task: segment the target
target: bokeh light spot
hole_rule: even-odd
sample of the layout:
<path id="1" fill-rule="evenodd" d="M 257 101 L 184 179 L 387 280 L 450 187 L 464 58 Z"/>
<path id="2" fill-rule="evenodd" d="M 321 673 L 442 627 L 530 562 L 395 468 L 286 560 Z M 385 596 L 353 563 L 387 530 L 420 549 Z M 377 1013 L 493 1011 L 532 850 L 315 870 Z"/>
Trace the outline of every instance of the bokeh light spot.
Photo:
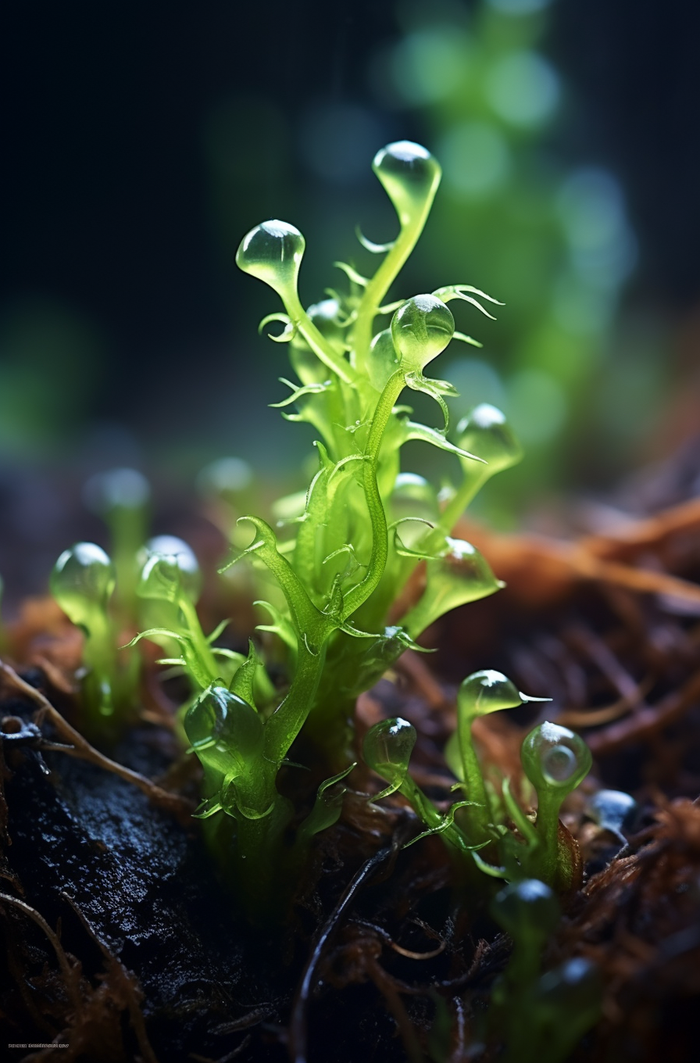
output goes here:
<path id="1" fill-rule="evenodd" d="M 508 410 L 513 429 L 523 444 L 540 444 L 552 439 L 558 433 L 565 421 L 567 413 L 567 403 L 563 389 L 552 375 L 541 370 L 532 368 L 519 371 L 510 378 L 508 389 Z"/>
<path id="2" fill-rule="evenodd" d="M 560 99 L 560 84 L 558 76 L 550 64 L 536 52 L 524 50 L 511 53 L 498 60 L 487 75 L 485 88 L 487 98 L 495 113 L 504 120 L 517 127 L 535 127 L 547 121 L 555 111 Z"/>
<path id="3" fill-rule="evenodd" d="M 499 190 L 508 178 L 511 167 L 510 151 L 504 137 L 494 125 L 480 122 L 468 122 L 453 127 L 445 133 L 438 145 L 437 154 L 442 161 L 445 185 L 462 198 L 480 198 Z"/>

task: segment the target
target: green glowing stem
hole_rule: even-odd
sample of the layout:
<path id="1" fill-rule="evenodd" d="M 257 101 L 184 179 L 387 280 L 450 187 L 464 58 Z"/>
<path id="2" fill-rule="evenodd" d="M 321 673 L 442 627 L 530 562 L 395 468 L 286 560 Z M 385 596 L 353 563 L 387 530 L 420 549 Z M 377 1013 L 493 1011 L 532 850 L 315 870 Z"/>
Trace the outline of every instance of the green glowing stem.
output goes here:
<path id="1" fill-rule="evenodd" d="M 367 573 L 364 579 L 353 587 L 345 598 L 343 614 L 345 619 L 353 614 L 370 596 L 378 585 L 385 570 L 388 554 L 388 538 L 386 517 L 377 482 L 377 466 L 383 435 L 394 406 L 405 385 L 405 372 L 399 368 L 388 380 L 378 401 L 364 454 L 365 462 L 363 485 L 372 531 L 372 548 Z"/>
<path id="2" fill-rule="evenodd" d="M 419 214 L 415 217 L 404 216 L 400 218 L 400 232 L 380 266 L 365 288 L 357 312 L 357 316 L 353 331 L 353 348 L 358 366 L 364 365 L 368 355 L 373 333 L 374 318 L 392 283 L 406 261 L 420 236 L 432 206 L 436 189 L 427 198 Z"/>
<path id="3" fill-rule="evenodd" d="M 347 384 L 352 384 L 356 378 L 356 373 L 347 361 L 339 357 L 307 315 L 299 300 L 296 291 L 286 291 L 282 294 L 286 310 L 293 325 L 297 328 L 319 360 L 335 373 L 342 380 Z"/>
<path id="4" fill-rule="evenodd" d="M 548 886 L 556 883 L 559 860 L 558 836 L 559 832 L 559 812 L 564 796 L 539 789 L 538 794 L 538 806 L 535 827 L 541 841 L 541 848 L 538 855 L 538 875 Z"/>
<path id="5" fill-rule="evenodd" d="M 480 842 L 489 837 L 488 827 L 492 817 L 490 803 L 481 768 L 474 746 L 471 732 L 473 717 L 465 718 L 464 713 L 458 713 L 458 740 L 467 798 L 476 804 L 464 810 L 464 815 L 475 834 L 473 841 Z"/>
<path id="6" fill-rule="evenodd" d="M 474 462 L 469 474 L 465 473 L 464 480 L 454 495 L 440 515 L 440 529 L 449 535 L 464 511 L 484 484 L 492 475 L 488 465 L 478 462 Z"/>
<path id="7" fill-rule="evenodd" d="M 302 641 L 298 650 L 296 671 L 288 694 L 265 724 L 265 757 L 277 766 L 281 763 L 305 722 L 313 704 L 323 669 L 326 647 L 325 640 L 316 653 L 311 653 Z M 331 633 L 333 627 L 329 627 L 327 635 Z"/>
<path id="8" fill-rule="evenodd" d="M 191 600 L 182 594 L 178 600 L 178 606 L 184 616 L 188 634 L 191 640 L 194 651 L 188 663 L 195 674 L 197 681 L 204 689 L 219 677 L 219 669 L 210 647 L 203 633 L 197 612 Z"/>
<path id="9" fill-rule="evenodd" d="M 95 706 L 101 716 L 105 717 L 114 715 L 114 706 L 113 702 L 116 667 L 113 632 L 106 610 L 96 607 L 92 610 L 88 625 L 81 625 L 85 633 L 85 642 L 83 656 L 85 665 L 91 670 L 86 679 L 86 690 L 88 699 L 95 702 Z"/>

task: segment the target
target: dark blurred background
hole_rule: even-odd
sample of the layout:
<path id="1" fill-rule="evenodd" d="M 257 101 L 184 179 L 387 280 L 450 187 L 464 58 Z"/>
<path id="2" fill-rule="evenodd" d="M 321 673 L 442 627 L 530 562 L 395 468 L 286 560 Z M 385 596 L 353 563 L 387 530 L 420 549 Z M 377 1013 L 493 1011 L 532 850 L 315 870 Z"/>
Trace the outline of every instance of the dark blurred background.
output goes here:
<path id="1" fill-rule="evenodd" d="M 478 357 L 458 351 L 439 376 L 452 375 L 463 393 L 456 415 L 485 398 L 505 407 L 525 441 L 529 460 L 491 498 L 493 518 L 511 524 L 550 493 L 603 490 L 643 461 L 661 460 L 696 432 L 699 408 L 697 342 L 700 331 L 700 142 L 699 3 L 691 0 L 359 0 L 351 4 L 132 3 L 6 2 L 1 29 L 3 100 L 2 273 L 0 279 L 0 567 L 8 583 L 39 588 L 62 535 L 71 541 L 80 484 L 89 473 L 118 464 L 146 470 L 164 495 L 186 489 L 204 463 L 220 455 L 240 454 L 263 476 L 295 488 L 310 437 L 266 406 L 284 395 L 285 350 L 255 333 L 260 317 L 279 308 L 273 293 L 236 271 L 233 260 L 241 235 L 264 217 L 281 217 L 296 224 L 308 238 L 301 296 L 308 304 L 341 279 L 330 263 L 341 257 L 364 268 L 369 257 L 354 240 L 355 223 L 374 241 L 391 238 L 395 221 L 369 166 L 374 152 L 391 139 L 417 139 L 442 161 L 446 177 L 432 217 L 397 295 L 458 281 L 472 283 L 504 300 L 496 324 L 467 315 L 458 325 L 486 342 Z M 12 559 L 21 542 L 31 546 L 36 560 L 20 571 Z"/>

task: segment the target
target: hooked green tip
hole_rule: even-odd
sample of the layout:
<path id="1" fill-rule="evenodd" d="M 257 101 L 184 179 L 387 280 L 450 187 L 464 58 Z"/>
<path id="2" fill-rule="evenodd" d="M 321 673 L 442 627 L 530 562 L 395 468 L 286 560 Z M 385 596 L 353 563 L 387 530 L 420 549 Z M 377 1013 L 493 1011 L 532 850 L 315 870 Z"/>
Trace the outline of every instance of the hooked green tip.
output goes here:
<path id="1" fill-rule="evenodd" d="M 441 170 L 438 161 L 423 147 L 408 140 L 389 144 L 377 153 L 372 164 L 374 171 L 393 203 L 402 226 L 408 225 L 424 215 L 430 207 L 441 178 Z"/>
<path id="2" fill-rule="evenodd" d="M 189 545 L 183 540 L 175 536 L 163 535 L 148 540 L 140 554 L 140 561 L 142 565 L 141 577 L 137 592 L 140 597 L 153 598 L 175 602 L 182 591 L 192 602 L 197 600 L 201 587 L 201 574 L 197 558 Z"/>
<path id="3" fill-rule="evenodd" d="M 419 372 L 445 349 L 454 335 L 455 327 L 454 317 L 446 304 L 433 295 L 423 294 L 411 298 L 396 311 L 391 321 L 391 332 L 393 343 L 401 361 L 401 365 L 410 371 Z"/>
<path id="4" fill-rule="evenodd" d="M 488 714 L 503 709 L 513 708 L 521 704 L 524 698 L 511 681 L 501 672 L 493 670 L 481 670 L 470 675 L 462 681 L 458 693 L 458 708 L 461 715 L 471 718 Z"/>
<path id="5" fill-rule="evenodd" d="M 297 279 L 299 269 L 305 248 L 305 239 L 299 230 L 289 223 L 278 220 L 270 220 L 256 226 L 241 241 L 236 256 L 236 262 L 241 270 L 254 276 L 266 283 L 284 298 L 285 294 L 292 293 L 296 296 Z"/>

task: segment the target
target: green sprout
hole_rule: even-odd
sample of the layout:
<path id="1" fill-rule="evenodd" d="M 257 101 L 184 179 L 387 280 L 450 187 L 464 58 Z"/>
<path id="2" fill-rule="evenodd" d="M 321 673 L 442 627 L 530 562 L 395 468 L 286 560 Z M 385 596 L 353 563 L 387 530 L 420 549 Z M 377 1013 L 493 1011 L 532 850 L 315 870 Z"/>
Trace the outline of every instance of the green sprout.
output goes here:
<path id="1" fill-rule="evenodd" d="M 115 586 L 116 576 L 114 564 L 102 548 L 93 543 L 79 541 L 60 555 L 52 571 L 50 581 L 51 591 L 56 601 L 72 622 L 82 630 L 85 637 L 83 659 L 86 670 L 83 681 L 83 695 L 89 720 L 112 718 L 123 703 L 124 691 L 120 689 L 120 676 L 116 658 L 115 633 L 108 609 Z"/>
<path id="2" fill-rule="evenodd" d="M 287 343 L 297 382 L 282 379 L 291 393 L 276 404 L 288 420 L 309 422 L 317 432 L 318 469 L 306 491 L 275 503 L 272 522 L 254 514 L 238 517 L 239 528 L 252 528 L 253 538 L 241 549 L 237 533 L 233 555 L 222 571 L 246 558 L 265 586 L 256 605 L 267 614 L 258 629 L 267 636 L 262 650 L 252 642 L 247 658 L 231 654 L 225 661 L 198 627 L 194 603 L 172 563 L 159 558 L 146 563 L 138 593 L 175 606 L 179 624 L 154 625 L 139 637 L 178 641 L 180 657 L 165 660 L 184 664 L 201 694 L 185 716 L 185 729 L 198 731 L 192 747 L 205 766 L 206 815 L 224 812 L 234 825 L 234 851 L 244 877 L 253 865 L 247 807 L 263 813 L 255 828 L 255 846 L 266 850 L 265 833 L 274 834 L 290 812 L 277 790 L 276 778 L 301 732 L 333 773 L 319 788 L 311 817 L 296 831 L 300 838 L 337 813 L 341 779 L 350 761 L 351 723 L 356 697 L 375 682 L 419 635 L 445 612 L 496 591 L 502 585 L 473 545 L 452 537 L 452 526 L 488 475 L 515 462 L 521 454 L 502 415 L 491 408 L 477 410 L 450 440 L 448 398 L 457 394 L 449 382 L 426 375 L 426 369 L 453 340 L 479 345 L 457 329 L 449 302 L 462 302 L 486 314 L 483 300 L 495 302 L 471 285 L 458 284 L 383 305 L 390 287 L 422 231 L 440 180 L 440 166 L 427 150 L 407 141 L 382 148 L 372 166 L 396 210 L 400 230 L 394 241 L 380 246 L 360 238 L 367 251 L 385 256 L 373 276 L 365 277 L 352 265 L 338 263 L 349 283 L 348 293 L 329 292 L 329 297 L 305 310 L 297 289 L 306 242 L 292 224 L 277 220 L 260 223 L 243 238 L 236 257 L 239 268 L 274 288 L 285 308 L 263 319 L 282 326 L 274 341 Z M 255 804 L 248 803 L 237 777 L 213 773 L 199 721 L 212 719 L 200 706 L 220 687 L 241 698 L 259 715 L 263 735 L 261 756 L 255 758 Z M 420 441 L 454 456 L 460 476 L 443 506 L 428 482 L 401 468 L 401 449 L 408 441 Z M 426 563 L 424 593 L 399 622 L 388 622 L 391 608 L 417 566 Z M 410 407 L 400 404 L 404 391 L 425 393 L 438 405 L 442 419 L 438 428 L 412 420 Z M 287 675 L 278 692 L 270 683 L 263 657 L 271 651 Z M 202 486 L 219 494 L 229 466 L 205 477 Z M 441 813 L 425 799 L 422 805 L 432 827 L 443 829 Z M 238 508 L 244 493 L 236 464 L 233 503 Z M 389 315 L 388 327 L 376 328 L 376 318 Z M 461 850 L 473 843 L 455 832 Z M 462 443 L 467 436 L 476 442 L 473 451 Z M 407 772 L 401 785 L 412 788 Z"/>
<path id="3" fill-rule="evenodd" d="M 230 678 L 231 672 L 245 660 L 244 656 L 222 648 L 213 648 L 212 644 L 226 626 L 226 621 L 219 625 L 209 636 L 205 636 L 196 609 L 196 604 L 201 588 L 201 573 L 197 559 L 189 545 L 176 536 L 164 535 L 149 540 L 140 552 L 142 567 L 136 593 L 145 604 L 144 615 L 151 625 L 137 635 L 128 645 L 134 645 L 146 638 L 159 644 L 170 655 L 160 659 L 159 663 L 173 666 L 185 672 L 197 694 L 221 678 Z"/>
<path id="4" fill-rule="evenodd" d="M 428 835 L 440 834 L 453 855 L 463 856 L 489 842 L 470 844 L 468 837 L 454 820 L 456 810 L 472 804 L 468 801 L 458 802 L 451 807 L 447 815 L 443 815 L 424 793 L 409 774 L 409 760 L 417 738 L 416 731 L 412 724 L 401 718 L 384 719 L 371 727 L 364 738 L 363 747 L 363 758 L 370 768 L 388 782 L 389 786 L 372 798 L 376 801 L 398 791 L 404 796 L 428 829 L 408 843 L 410 845 Z"/>
<path id="5" fill-rule="evenodd" d="M 546 721 L 531 731 L 522 744 L 521 759 L 525 773 L 537 792 L 538 804 L 536 828 L 539 845 L 537 856 L 540 877 L 547 883 L 568 886 L 572 871 L 568 866 L 568 849 L 559 844 L 559 811 L 564 798 L 578 786 L 590 770 L 592 762 L 591 752 L 583 739 L 567 728 Z"/>
<path id="6" fill-rule="evenodd" d="M 136 589 L 139 575 L 136 559 L 147 533 L 149 504 L 151 491 L 148 481 L 142 473 L 132 468 L 117 468 L 96 474 L 89 478 L 83 489 L 83 496 L 88 507 L 102 517 L 108 526 L 110 533 L 112 555 L 116 572 L 116 585 L 114 597 L 125 619 L 133 622 L 136 614 Z"/>
<path id="7" fill-rule="evenodd" d="M 472 724 L 476 718 L 499 710 L 513 708 L 525 702 L 548 700 L 540 698 L 534 698 L 518 691 L 510 680 L 500 672 L 492 670 L 483 670 L 469 675 L 460 685 L 457 700 L 457 739 L 459 758 L 458 776 L 463 780 L 464 788 L 473 802 L 469 817 L 473 833 L 480 840 L 493 836 L 493 826 L 495 822 L 494 808 L 472 740 Z"/>
<path id="8" fill-rule="evenodd" d="M 580 783 L 590 769 L 591 755 L 583 740 L 565 728 L 545 723 L 531 731 L 522 745 L 523 768 L 539 794 L 539 805 L 536 825 L 526 816 L 511 793 L 509 779 L 502 780 L 502 796 L 499 800 L 485 775 L 472 741 L 472 722 L 478 717 L 528 702 L 549 700 L 525 695 L 501 672 L 486 669 L 468 676 L 459 687 L 457 702 L 457 730 L 446 751 L 446 759 L 460 781 L 453 787 L 462 789 L 468 799 L 453 804 L 446 814 L 441 813 L 423 793 L 408 773 L 409 760 L 417 735 L 412 725 L 401 719 L 384 720 L 370 728 L 364 740 L 363 753 L 365 762 L 390 785 L 375 797 L 375 801 L 398 791 L 405 797 L 428 829 L 418 837 L 439 833 L 452 853 L 468 853 L 480 870 L 493 877 L 515 882 L 534 875 L 563 893 L 572 885 L 572 867 L 568 847 L 559 844 L 559 809 L 564 797 Z M 487 847 L 498 856 L 499 864 L 487 862 L 478 851 Z M 514 823 L 517 834 L 507 825 L 508 818 Z"/>
<path id="9" fill-rule="evenodd" d="M 583 1034 L 594 1025 L 600 1016 L 601 985 L 597 967 L 590 961 L 576 957 L 545 973 L 540 974 L 543 949 L 557 927 L 561 909 L 552 889 L 539 879 L 526 879 L 508 885 L 497 894 L 490 907 L 493 917 L 514 942 L 506 973 L 494 986 L 492 1023 L 505 1042 L 507 1063 L 560 1063 L 567 1058 Z"/>

